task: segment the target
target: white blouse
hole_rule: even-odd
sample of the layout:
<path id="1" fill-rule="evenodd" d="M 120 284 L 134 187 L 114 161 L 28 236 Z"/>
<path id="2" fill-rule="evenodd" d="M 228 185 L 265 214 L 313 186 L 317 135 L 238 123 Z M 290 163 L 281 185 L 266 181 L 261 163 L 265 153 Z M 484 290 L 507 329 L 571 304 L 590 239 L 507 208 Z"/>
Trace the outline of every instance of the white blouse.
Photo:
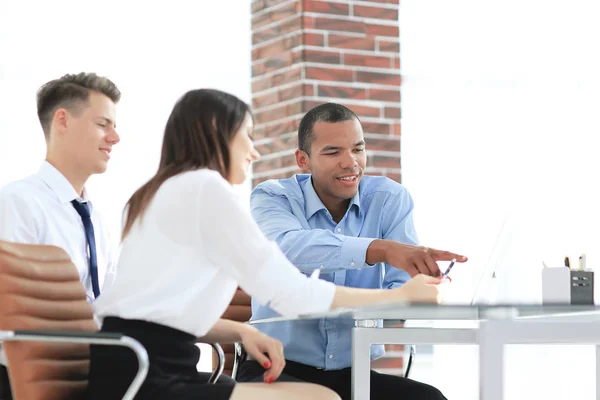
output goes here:
<path id="1" fill-rule="evenodd" d="M 168 326 L 198 336 L 203 336 L 211 329 L 227 308 L 238 285 L 262 304 L 266 304 L 286 317 L 305 313 L 326 311 L 330 308 L 336 287 L 330 282 L 308 278 L 290 263 L 275 243 L 265 237 L 230 184 L 215 171 L 203 169 L 181 174 L 169 179 L 160 187 L 142 219 L 138 219 L 123 242 L 113 285 L 96 300 L 94 307 L 98 318 L 110 316 L 148 321 Z"/>

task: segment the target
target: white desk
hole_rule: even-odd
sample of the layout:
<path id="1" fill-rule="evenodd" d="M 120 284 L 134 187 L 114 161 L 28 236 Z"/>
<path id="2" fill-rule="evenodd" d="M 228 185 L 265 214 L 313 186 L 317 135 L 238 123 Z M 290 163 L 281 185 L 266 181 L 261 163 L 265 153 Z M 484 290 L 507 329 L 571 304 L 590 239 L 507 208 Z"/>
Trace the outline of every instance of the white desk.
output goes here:
<path id="1" fill-rule="evenodd" d="M 370 390 L 370 345 L 384 343 L 404 344 L 478 344 L 480 351 L 480 400 L 503 400 L 504 374 L 503 375 L 504 344 L 600 344 L 600 308 L 591 306 L 454 306 L 412 305 L 387 305 L 354 310 L 350 313 L 356 322 L 353 332 L 353 369 L 352 374 L 353 400 L 361 400 L 368 399 Z M 373 319 L 432 320 L 470 320 L 476 322 L 477 327 L 470 329 L 426 328 L 373 328 Z M 600 368 L 597 368 L 597 397 L 600 398 Z M 600 359 L 600 350 L 597 350 L 597 364 Z"/>
<path id="2" fill-rule="evenodd" d="M 480 400 L 504 400 L 504 346 L 510 344 L 588 344 L 596 345 L 596 398 L 600 400 L 600 338 L 600 325 L 597 314 L 590 317 L 589 321 L 580 320 L 576 321 L 562 320 L 546 320 L 542 318 L 533 320 L 484 321 L 480 324 L 479 335 L 479 351 L 480 357 L 479 361 L 480 377 Z"/>
<path id="3" fill-rule="evenodd" d="M 461 306 L 408 304 L 404 303 L 300 316 L 298 319 L 333 318 L 351 318 L 355 320 L 352 345 L 352 395 L 354 400 L 365 400 L 369 398 L 370 388 L 370 345 L 375 344 L 472 344 L 479 345 L 480 353 L 480 400 L 503 400 L 504 374 L 503 375 L 504 344 L 589 344 L 600 345 L 600 308 L 593 306 L 531 306 L 517 305 L 495 306 Z M 476 322 L 476 327 L 468 329 L 438 328 L 377 328 L 375 323 L 377 319 L 390 320 L 452 321 L 467 320 Z M 600 399 L 600 347 L 597 347 L 597 398 Z M 253 322 L 264 323 L 280 321 L 284 318 L 272 318 Z"/>

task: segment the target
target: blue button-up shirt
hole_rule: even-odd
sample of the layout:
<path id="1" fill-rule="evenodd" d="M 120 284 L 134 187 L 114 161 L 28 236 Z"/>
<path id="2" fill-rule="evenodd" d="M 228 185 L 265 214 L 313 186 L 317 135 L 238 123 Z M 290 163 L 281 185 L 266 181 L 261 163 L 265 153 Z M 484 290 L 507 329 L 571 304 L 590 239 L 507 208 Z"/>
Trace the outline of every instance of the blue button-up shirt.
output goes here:
<path id="1" fill-rule="evenodd" d="M 347 212 L 339 223 L 335 222 L 315 191 L 309 175 L 296 175 L 289 179 L 265 181 L 256 187 L 251 196 L 251 213 L 263 232 L 270 239 L 276 241 L 289 260 L 308 276 L 316 269 L 321 269 L 320 278 L 344 286 L 360 288 L 393 288 L 401 286 L 410 278 L 408 273 L 385 264 L 367 265 L 365 259 L 368 246 L 374 239 L 389 239 L 408 244 L 419 244 L 413 221 L 413 201 L 407 190 L 401 185 L 385 177 L 365 176 L 361 180 L 358 193 L 352 198 Z M 351 338 L 352 320 L 322 319 L 255 325 L 259 330 L 283 342 L 286 359 L 328 370 L 342 369 L 351 366 Z M 263 306 L 252 300 L 252 319 L 261 319 L 279 315 L 267 306 Z M 373 345 L 370 356 L 374 359 L 384 354 L 383 345 Z"/>

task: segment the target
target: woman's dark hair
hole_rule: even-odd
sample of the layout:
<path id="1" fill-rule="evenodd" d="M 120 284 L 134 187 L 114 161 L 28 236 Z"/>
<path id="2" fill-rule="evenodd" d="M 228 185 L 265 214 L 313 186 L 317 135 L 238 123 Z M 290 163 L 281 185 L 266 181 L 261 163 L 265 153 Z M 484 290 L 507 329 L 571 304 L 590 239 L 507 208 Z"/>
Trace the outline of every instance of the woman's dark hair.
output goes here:
<path id="1" fill-rule="evenodd" d="M 200 89 L 187 92 L 176 103 L 167 122 L 165 129 L 160 163 L 156 174 L 145 184 L 135 192 L 126 205 L 124 213 L 126 217 L 122 237 L 124 239 L 138 218 L 142 218 L 148 205 L 159 188 L 167 179 L 184 172 L 207 168 L 218 171 L 225 180 L 229 178 L 230 163 L 229 144 L 250 112 L 249 106 L 237 97 L 221 91 L 212 89 Z"/>

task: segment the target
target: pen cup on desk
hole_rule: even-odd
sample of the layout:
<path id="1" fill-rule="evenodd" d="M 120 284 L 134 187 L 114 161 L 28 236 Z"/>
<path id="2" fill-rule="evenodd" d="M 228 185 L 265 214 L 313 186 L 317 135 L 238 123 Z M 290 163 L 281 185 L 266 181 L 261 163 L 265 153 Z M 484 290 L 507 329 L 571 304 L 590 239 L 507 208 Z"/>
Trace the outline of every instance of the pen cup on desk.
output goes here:
<path id="1" fill-rule="evenodd" d="M 543 304 L 547 305 L 558 304 L 585 305 L 594 305 L 594 272 L 589 270 L 575 270 L 565 267 L 557 268 L 542 268 L 542 292 Z"/>

